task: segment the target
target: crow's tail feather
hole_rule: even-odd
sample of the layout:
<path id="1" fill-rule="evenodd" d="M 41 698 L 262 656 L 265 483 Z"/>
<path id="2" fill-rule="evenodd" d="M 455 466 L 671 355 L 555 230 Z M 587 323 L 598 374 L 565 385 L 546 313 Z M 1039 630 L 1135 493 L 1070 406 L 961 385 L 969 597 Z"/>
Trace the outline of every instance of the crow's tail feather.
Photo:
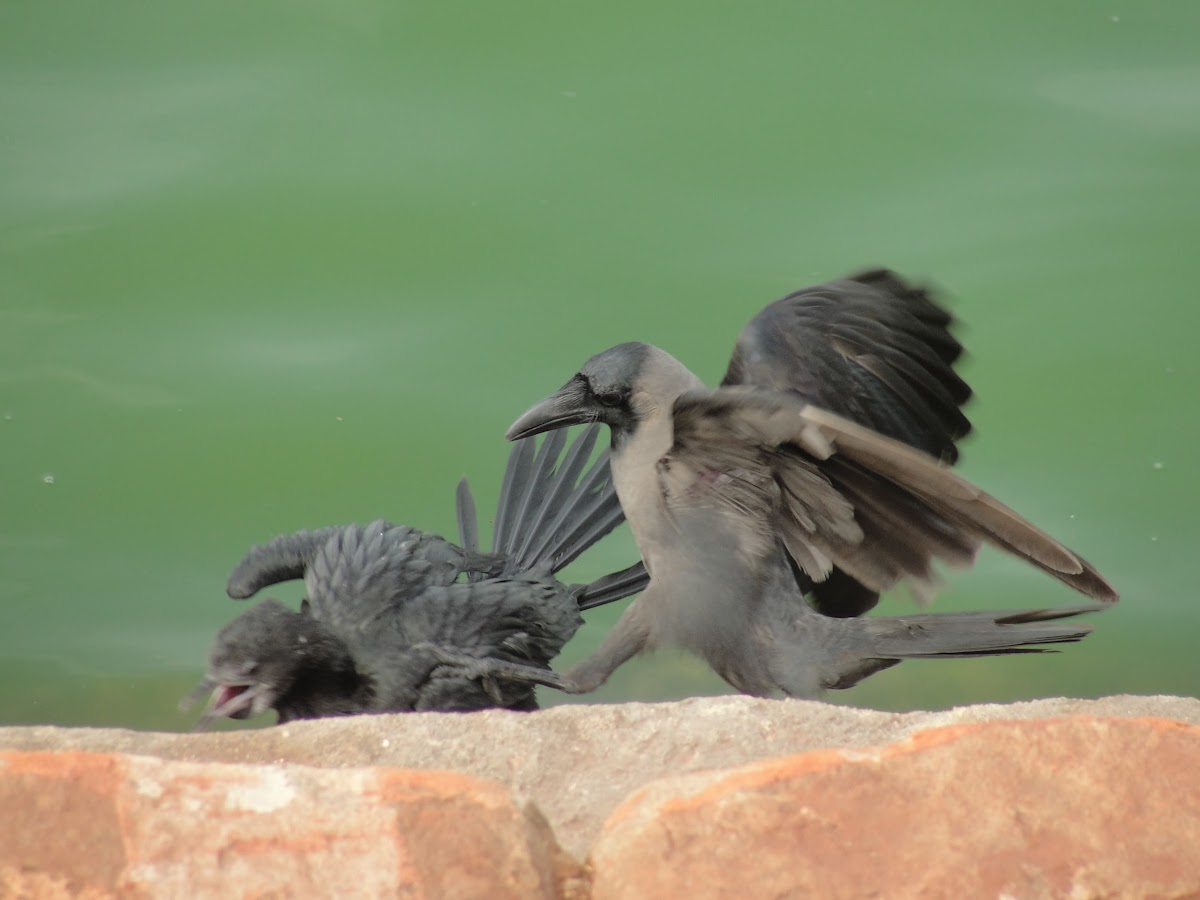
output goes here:
<path id="1" fill-rule="evenodd" d="M 1091 626 L 1083 623 L 1058 621 L 1106 609 L 1107 605 L 1093 604 L 1066 608 L 995 612 L 941 613 L 894 617 L 882 617 L 865 620 L 869 633 L 873 633 L 872 652 L 880 656 L 895 659 L 984 656 L 1020 652 L 1043 652 L 1033 648 L 1037 645 L 1077 642 L 1091 632 Z"/>
<path id="2" fill-rule="evenodd" d="M 823 687 L 839 689 L 851 687 L 869 675 L 908 659 L 944 659 L 1053 652 L 1044 645 L 1079 642 L 1093 630 L 1084 623 L 1057 621 L 1110 608 L 1107 603 L 1065 608 L 993 612 L 942 613 L 892 617 L 866 617 L 854 620 L 838 620 L 861 630 L 854 643 L 866 643 L 822 672 Z"/>

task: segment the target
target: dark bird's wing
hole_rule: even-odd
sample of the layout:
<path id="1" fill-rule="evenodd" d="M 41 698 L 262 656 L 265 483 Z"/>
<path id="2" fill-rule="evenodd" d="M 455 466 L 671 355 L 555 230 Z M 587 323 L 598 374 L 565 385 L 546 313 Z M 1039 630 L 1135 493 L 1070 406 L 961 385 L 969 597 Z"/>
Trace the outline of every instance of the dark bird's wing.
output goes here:
<path id="1" fill-rule="evenodd" d="M 306 570 L 305 583 L 312 614 L 328 624 L 348 641 L 357 641 L 355 635 L 374 630 L 382 619 L 402 614 L 410 599 L 429 589 L 453 584 L 464 572 L 499 569 L 495 561 L 463 549 L 434 534 L 380 520 L 365 526 L 353 525 L 332 529 L 332 533 L 317 549 Z"/>
<path id="2" fill-rule="evenodd" d="M 953 464 L 959 458 L 956 444 L 972 427 L 960 408 L 971 396 L 971 390 L 952 368 L 962 354 L 962 346 L 950 331 L 954 319 L 922 289 L 909 285 L 892 271 L 879 269 L 798 291 L 766 307 L 745 327 L 737 343 L 722 385 L 753 385 L 792 393 L 800 398 Z M 811 591 L 815 608 L 831 616 L 854 616 L 875 606 L 879 595 L 837 567 L 817 585 L 796 572 L 802 590 Z"/>
<path id="3" fill-rule="evenodd" d="M 399 614 L 386 617 L 362 637 L 354 652 L 376 675 L 377 699 L 381 710 L 411 708 L 453 710 L 476 709 L 497 706 L 518 709 L 536 708 L 533 684 L 558 684 L 548 665 L 583 622 L 573 591 L 553 580 L 517 577 L 433 587 L 409 602 Z M 413 669 L 416 660 L 428 661 L 423 669 Z"/>
<path id="4" fill-rule="evenodd" d="M 1110 603 L 1118 594 L 1085 560 L 929 455 L 810 404 L 799 403 L 786 394 L 751 388 L 723 388 L 711 393 L 686 394 L 675 403 L 675 445 L 659 465 L 664 499 L 672 514 L 702 508 L 720 508 L 734 523 L 746 552 L 768 554 L 779 536 L 795 561 L 814 582 L 824 581 L 835 567 L 872 591 L 884 591 L 903 581 L 926 593 L 934 588 L 933 560 L 956 566 L 970 565 L 980 545 L 989 543 L 1019 557 L 1088 596 Z"/>
<path id="5" fill-rule="evenodd" d="M 971 397 L 971 390 L 952 368 L 964 350 L 950 330 L 954 320 L 948 312 L 933 301 L 926 290 L 910 286 L 889 270 L 875 270 L 798 291 L 766 307 L 748 324 L 739 337 L 721 386 L 750 385 L 796 393 L 803 399 L 948 462 L 957 460 L 956 441 L 970 432 L 971 424 L 959 408 Z"/>
<path id="6" fill-rule="evenodd" d="M 467 571 L 496 575 L 501 567 L 495 558 L 459 547 L 434 534 L 380 520 L 367 525 L 336 526 L 281 536 L 250 550 L 231 573 L 226 592 L 234 599 L 247 599 L 266 586 L 301 578 L 306 582 L 307 595 L 304 610 L 336 630 L 347 629 L 349 634 L 368 626 L 386 610 L 431 587 L 452 584 Z"/>
<path id="7" fill-rule="evenodd" d="M 227 594 L 234 599 L 247 599 L 265 587 L 292 580 L 303 578 L 308 567 L 319 550 L 331 536 L 341 530 L 338 526 L 278 536 L 266 544 L 253 546 L 232 571 L 227 583 Z"/>
<path id="8" fill-rule="evenodd" d="M 410 644 L 426 642 L 457 649 L 465 654 L 547 666 L 583 622 L 568 587 L 552 581 L 516 577 L 493 579 L 482 583 L 459 584 L 429 589 L 409 606 L 397 623 L 404 631 L 404 642 Z"/>

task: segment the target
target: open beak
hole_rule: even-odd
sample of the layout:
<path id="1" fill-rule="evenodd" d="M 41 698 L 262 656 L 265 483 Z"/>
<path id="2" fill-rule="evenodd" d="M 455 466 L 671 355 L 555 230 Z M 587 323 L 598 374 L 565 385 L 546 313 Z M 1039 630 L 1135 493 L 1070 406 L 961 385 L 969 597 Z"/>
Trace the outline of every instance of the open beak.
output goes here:
<path id="1" fill-rule="evenodd" d="M 215 719 L 224 718 L 244 719 L 259 711 L 257 702 L 265 689 L 263 685 L 252 682 L 236 683 L 218 682 L 210 677 L 203 680 L 180 704 L 180 709 L 185 710 L 194 704 L 201 696 L 211 691 L 211 695 L 206 711 L 195 727 L 196 731 L 205 730 Z"/>
<path id="2" fill-rule="evenodd" d="M 517 419 L 505 434 L 506 440 L 512 441 L 571 425 L 594 421 L 596 416 L 588 397 L 586 387 L 579 378 L 574 378 L 555 393 L 530 409 Z"/>

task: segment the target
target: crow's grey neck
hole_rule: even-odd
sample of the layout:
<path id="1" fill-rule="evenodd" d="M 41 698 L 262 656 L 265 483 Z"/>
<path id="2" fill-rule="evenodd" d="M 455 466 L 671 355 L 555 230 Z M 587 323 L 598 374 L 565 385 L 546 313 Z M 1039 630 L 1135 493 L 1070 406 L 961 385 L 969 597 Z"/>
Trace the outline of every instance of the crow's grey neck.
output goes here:
<path id="1" fill-rule="evenodd" d="M 614 485 L 635 540 L 653 577 L 656 552 L 671 536 L 669 532 L 670 524 L 658 483 L 657 463 L 669 450 L 673 442 L 673 431 L 670 415 L 656 415 L 639 422 L 638 426 L 626 434 L 624 440 L 614 447 L 611 462 Z"/>
<path id="2" fill-rule="evenodd" d="M 670 537 L 662 531 L 671 527 L 662 499 L 658 476 L 658 461 L 671 450 L 674 441 L 673 410 L 675 400 L 686 391 L 704 388 L 703 383 L 676 359 L 658 348 L 646 344 L 643 369 L 633 387 L 629 400 L 634 426 L 614 434 L 612 457 L 613 480 L 626 517 L 653 578 L 655 548 Z"/>

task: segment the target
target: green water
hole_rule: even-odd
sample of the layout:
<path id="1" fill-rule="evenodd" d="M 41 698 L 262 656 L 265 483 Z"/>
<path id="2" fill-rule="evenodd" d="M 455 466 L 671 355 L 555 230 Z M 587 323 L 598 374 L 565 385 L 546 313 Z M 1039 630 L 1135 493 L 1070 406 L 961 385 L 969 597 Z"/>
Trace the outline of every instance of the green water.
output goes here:
<path id="1" fill-rule="evenodd" d="M 248 546 L 285 530 L 381 517 L 451 533 L 453 484 L 466 472 L 490 508 L 507 450 L 500 435 L 516 414 L 564 381 L 587 356 L 623 339 L 659 343 L 711 381 L 720 377 L 736 331 L 759 308 L 787 290 L 882 263 L 945 287 L 965 323 L 977 434 L 966 446 L 964 471 L 1094 561 L 1125 595 L 1086 642 L 1049 657 L 902 665 L 835 699 L 897 709 L 1044 695 L 1198 691 L 1200 606 L 1192 591 L 1200 553 L 1195 266 L 1200 225 L 1200 8 L 1193 2 L 844 3 L 401 3 L 370 0 L 159 3 L 8 0 L 0 16 L 0 721 L 188 727 L 173 705 L 200 674 L 212 633 L 240 609 L 223 596 L 225 575 Z M 1058 583 L 991 553 L 938 600 L 944 609 L 1075 603 Z M 594 699 L 662 699 L 724 689 L 699 663 L 667 653 L 627 665 Z M 629 563 L 634 548 L 623 532 L 572 569 L 579 581 Z M 598 611 L 559 661 L 568 665 L 594 646 L 620 609 Z"/>

